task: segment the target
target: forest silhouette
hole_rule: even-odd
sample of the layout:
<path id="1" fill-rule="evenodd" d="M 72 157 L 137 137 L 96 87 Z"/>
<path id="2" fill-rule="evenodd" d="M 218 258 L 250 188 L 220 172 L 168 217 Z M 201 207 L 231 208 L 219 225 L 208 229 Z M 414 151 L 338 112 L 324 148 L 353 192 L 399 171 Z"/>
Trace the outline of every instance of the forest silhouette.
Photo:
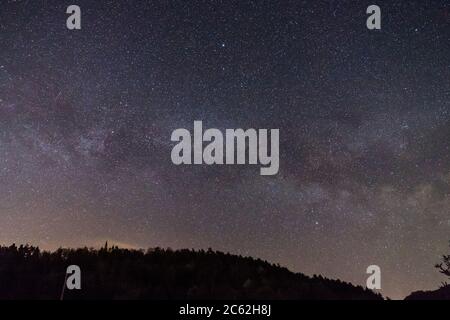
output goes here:
<path id="1" fill-rule="evenodd" d="M 60 248 L 53 252 L 43 251 L 36 247 L 28 245 L 0 246 L 0 300 L 24 299 L 59 300 L 66 280 L 66 270 L 69 265 L 79 265 L 82 273 L 82 290 L 64 290 L 64 300 L 92 300 L 96 299 L 113 300 L 145 299 L 152 300 L 191 300 L 248 299 L 271 300 L 382 300 L 383 296 L 368 289 L 338 280 L 333 280 L 314 275 L 310 277 L 300 273 L 294 273 L 283 267 L 262 260 L 210 250 L 176 250 L 156 248 L 145 250 L 125 249 L 106 245 L 100 249 L 87 248 L 71 249 Z M 405 298 L 411 300 L 450 300 L 450 285 L 444 282 L 439 289 L 432 291 L 416 291 Z M 439 272 L 450 278 L 450 255 L 443 255 L 441 263 L 435 265 Z"/>
<path id="2" fill-rule="evenodd" d="M 382 299 L 381 295 L 359 286 L 337 280 L 332 280 L 319 276 L 310 277 L 300 273 L 292 273 L 288 269 L 257 259 L 228 254 L 211 250 L 204 251 L 163 249 L 133 250 L 106 246 L 98 250 L 90 248 L 70 249 L 59 249 L 53 252 L 42 251 L 37 247 L 27 245 L 0 247 L 0 299 L 46 299 L 55 300 L 60 298 L 66 275 L 66 268 L 70 265 L 77 265 L 81 268 L 82 290 L 65 290 L 64 300 L 118 299 L 185 300 L 212 299 L 288 299 L 306 299 L 310 300 L 323 299 L 337 299 L 363 300 Z"/>

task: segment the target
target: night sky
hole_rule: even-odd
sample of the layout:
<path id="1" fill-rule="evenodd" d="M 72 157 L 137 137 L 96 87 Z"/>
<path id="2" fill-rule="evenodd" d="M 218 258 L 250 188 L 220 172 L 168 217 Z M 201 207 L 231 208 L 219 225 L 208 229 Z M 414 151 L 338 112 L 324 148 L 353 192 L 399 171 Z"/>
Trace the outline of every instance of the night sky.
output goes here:
<path id="1" fill-rule="evenodd" d="M 208 248 L 266 259 L 307 275 L 317 274 L 365 285 L 367 266 L 374 264 L 381 266 L 383 294 L 399 299 L 413 290 L 435 288 L 444 280 L 433 267 L 448 250 L 450 228 L 450 2 L 446 1 L 143 1 L 25 1 L 1 0 L 0 18 L 0 244 L 29 243 L 49 249 L 65 246 L 99 246 L 106 242 L 128 247 Z M 194 120 L 202 120 L 205 128 L 275 128 L 280 130 L 280 170 L 276 176 L 260 176 L 260 166 L 174 165 L 171 160 L 171 133 L 178 128 L 192 129 Z M 73 3 L 82 7 L 82 29 L 73 31 L 66 29 L 66 8 Z M 382 9 L 382 30 L 368 30 L 366 8 L 375 3 Z"/>

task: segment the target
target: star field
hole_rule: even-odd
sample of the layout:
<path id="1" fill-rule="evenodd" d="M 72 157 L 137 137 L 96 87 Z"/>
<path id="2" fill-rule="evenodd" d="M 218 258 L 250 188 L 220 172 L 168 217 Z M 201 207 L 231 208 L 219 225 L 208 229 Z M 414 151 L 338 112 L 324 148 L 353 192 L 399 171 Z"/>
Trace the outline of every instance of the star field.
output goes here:
<path id="1" fill-rule="evenodd" d="M 447 250 L 450 233 L 450 9 L 448 1 L 374 2 L 382 8 L 382 30 L 367 30 L 366 25 L 368 1 L 75 1 L 82 9 L 82 30 L 66 29 L 68 1 L 3 1 L 0 19 L 0 244 L 29 243 L 50 249 L 62 246 L 99 246 L 107 240 L 118 245 L 133 247 L 209 248 L 262 258 L 308 274 L 317 274 L 365 285 L 367 265 L 376 264 L 382 268 L 382 294 L 399 299 L 414 290 L 435 288 L 444 280 L 433 267 Z M 213 128 L 280 128 L 280 172 L 274 177 L 262 177 L 253 166 L 174 166 L 170 160 L 172 130 L 191 127 L 196 119 Z"/>

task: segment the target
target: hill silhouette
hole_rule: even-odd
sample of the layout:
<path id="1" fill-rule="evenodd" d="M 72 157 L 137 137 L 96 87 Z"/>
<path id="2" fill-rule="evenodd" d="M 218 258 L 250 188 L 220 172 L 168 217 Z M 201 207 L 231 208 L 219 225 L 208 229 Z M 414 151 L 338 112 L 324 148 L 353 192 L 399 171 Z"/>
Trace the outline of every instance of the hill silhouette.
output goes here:
<path id="1" fill-rule="evenodd" d="M 382 296 L 367 289 L 337 280 L 332 280 L 319 276 L 310 277 L 303 274 L 291 272 L 287 269 L 261 260 L 228 254 L 211 250 L 205 251 L 159 249 L 139 250 L 121 249 L 117 247 L 105 248 L 98 250 L 86 248 L 78 249 L 59 249 L 53 252 L 41 251 L 38 247 L 13 245 L 9 247 L 0 247 L 0 299 L 59 299 L 65 278 L 66 267 L 73 264 L 80 266 L 82 274 L 82 290 L 65 290 L 65 299 L 152 299 L 156 300 L 171 299 L 337 299 L 382 299 Z"/>
<path id="2" fill-rule="evenodd" d="M 436 290 L 426 291 L 417 291 L 412 293 L 404 299 L 407 300 L 450 300 L 450 285 L 445 284 Z"/>

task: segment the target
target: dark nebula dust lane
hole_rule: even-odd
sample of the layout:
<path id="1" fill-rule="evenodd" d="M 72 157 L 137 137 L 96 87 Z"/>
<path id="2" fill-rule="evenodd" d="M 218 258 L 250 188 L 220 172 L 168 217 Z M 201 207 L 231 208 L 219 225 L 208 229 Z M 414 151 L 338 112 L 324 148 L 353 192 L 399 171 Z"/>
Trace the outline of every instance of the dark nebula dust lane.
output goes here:
<path id="1" fill-rule="evenodd" d="M 262 258 L 308 274 L 317 274 L 365 285 L 367 266 L 374 264 L 381 266 L 383 294 L 398 299 L 414 290 L 436 288 L 443 279 L 433 267 L 447 250 L 450 233 L 450 7 L 448 1 L 375 1 L 382 9 L 382 30 L 367 30 L 366 25 L 368 1 L 76 1 L 82 12 L 82 30 L 66 29 L 68 1 L 1 1 L 0 19 L 0 244 L 29 243 L 50 249 L 62 246 L 98 246 L 106 242 L 131 247 L 209 248 Z M 192 128 L 195 120 L 200 120 L 209 128 L 276 128 L 280 130 L 280 170 L 276 176 L 261 176 L 254 166 L 175 166 L 170 159 L 172 131 L 179 128 Z"/>

